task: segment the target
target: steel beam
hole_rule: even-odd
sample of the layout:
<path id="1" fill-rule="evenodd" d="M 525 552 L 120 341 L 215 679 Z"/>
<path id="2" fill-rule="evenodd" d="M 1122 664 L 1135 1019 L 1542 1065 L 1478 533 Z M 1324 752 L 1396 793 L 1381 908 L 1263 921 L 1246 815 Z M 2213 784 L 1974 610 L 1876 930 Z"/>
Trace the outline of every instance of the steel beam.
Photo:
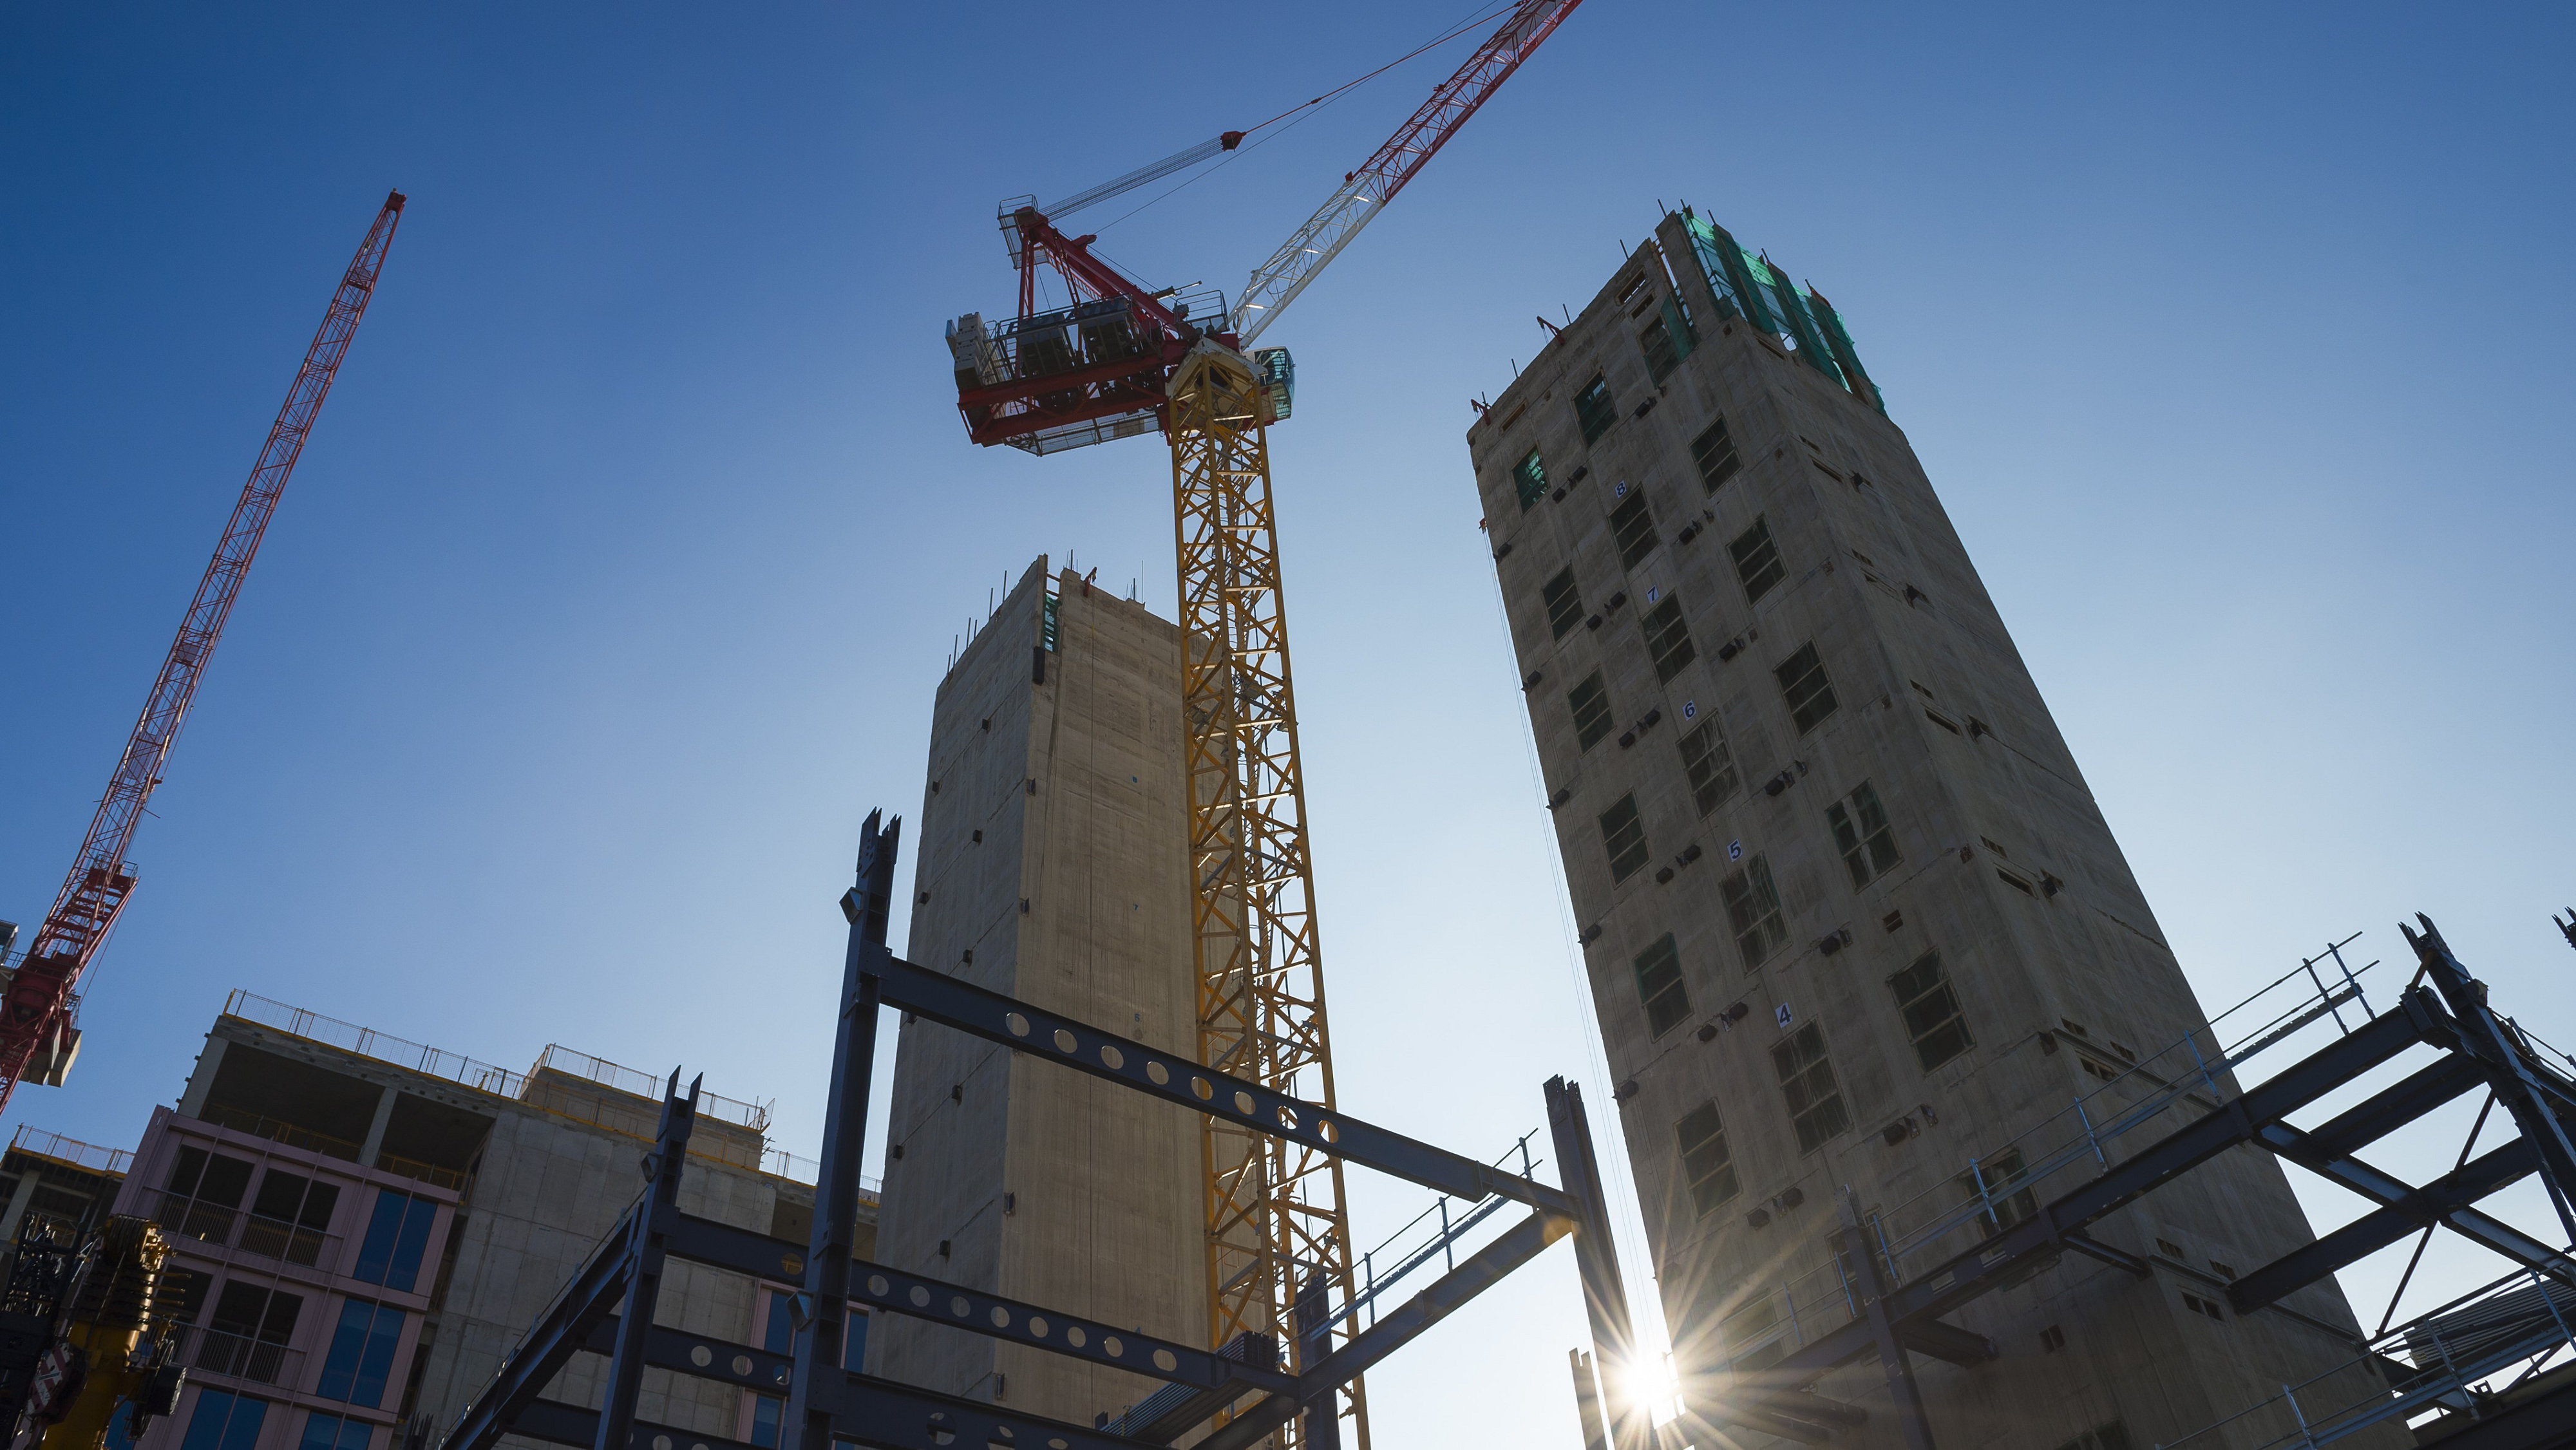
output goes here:
<path id="1" fill-rule="evenodd" d="M 2407 992 L 2400 1005 L 2197 1120 L 2178 1129 L 1991 1240 L 1974 1246 L 1891 1291 L 1886 1302 L 1890 1317 L 1900 1323 L 1945 1313 L 2007 1283 L 2029 1260 L 2064 1252 L 2066 1232 L 2084 1227 L 2239 1143 L 2257 1140 L 2260 1126 L 2300 1109 L 2447 1027 L 2447 1014 L 2421 990 Z M 1801 1385 L 1876 1348 L 1867 1320 L 1856 1320 L 1805 1344 L 1765 1372 L 1781 1384 Z"/>
<path id="2" fill-rule="evenodd" d="M 1921 1318 L 1896 1326 L 1897 1337 L 1907 1348 L 1962 1367 L 1970 1367 L 1997 1359 L 1998 1351 L 1989 1336 L 1932 1318 Z"/>
<path id="3" fill-rule="evenodd" d="M 886 944 L 895 866 L 900 840 L 900 818 L 880 829 L 881 813 L 872 811 L 863 824 L 853 886 L 840 900 L 848 928 L 823 1145 L 802 1285 L 802 1320 L 795 1325 L 793 1377 L 781 1434 L 785 1450 L 834 1450 L 842 1410 L 839 1379 L 846 1356 L 847 1303 L 879 1012 L 877 972 L 890 957 Z"/>
<path id="4" fill-rule="evenodd" d="M 2364 1216 L 2238 1278 L 2228 1287 L 2227 1297 L 2240 1314 L 2264 1306 L 2428 1225 L 2443 1222 L 2450 1213 L 2478 1201 L 2534 1172 L 2541 1158 L 2529 1140 L 2519 1138 Z"/>
<path id="5" fill-rule="evenodd" d="M 2416 1191 L 2413 1185 L 2353 1157 L 2332 1157 L 2316 1148 L 2316 1137 L 2281 1123 L 2266 1125 L 2260 1136 L 2262 1144 L 2280 1156 L 2382 1206 L 2398 1204 Z M 2482 1247 L 2539 1272 L 2576 1284 L 2576 1265 L 2563 1252 L 2466 1204 L 2441 1214 L 2441 1224 Z"/>
<path id="6" fill-rule="evenodd" d="M 1296 1380 L 1285 1371 L 1239 1362 L 1211 1351 L 860 1259 L 852 1259 L 846 1301 L 879 1312 L 906 1315 L 977 1334 L 1171 1382 L 1213 1388 L 1237 1381 L 1249 1387 L 1281 1392 L 1293 1389 Z M 804 1278 L 804 1252 L 786 1241 L 690 1215 L 679 1215 L 668 1239 L 668 1252 L 677 1257 L 773 1281 L 798 1282 Z M 1174 1367 L 1160 1368 L 1166 1354 Z"/>
<path id="7" fill-rule="evenodd" d="M 1575 1204 L 1553 1188 L 1212 1069 L 906 961 L 889 957 L 880 963 L 884 1002 L 940 1024 L 1169 1101 L 1193 1113 L 1219 1117 L 1255 1132 L 1289 1140 L 1471 1202 L 1497 1194 L 1552 1213 L 1575 1215 Z"/>
<path id="8" fill-rule="evenodd" d="M 2576 1142 L 2561 1114 L 2576 1108 L 2576 1088 L 2553 1071 L 2538 1071 L 2516 1035 L 2510 1032 L 2488 1006 L 2486 990 L 2452 954 L 2428 916 L 2418 914 L 2422 935 L 2401 925 L 2401 931 L 2417 951 L 2423 970 L 2457 1020 L 2461 1049 L 2481 1059 L 2498 1100 L 2509 1110 L 2523 1139 L 2538 1152 L 2537 1168 L 2571 1242 L 2576 1240 Z"/>
<path id="9" fill-rule="evenodd" d="M 2313 1151 L 2331 1159 L 2353 1153 L 2487 1082 L 2485 1073 L 2475 1058 L 2448 1052 L 2442 1058 L 2304 1134 Z"/>
<path id="10" fill-rule="evenodd" d="M 1581 1209 L 1584 1227 L 1578 1232 L 1574 1251 L 1613 1450 L 1634 1450 L 1645 1438 L 1651 1422 L 1638 1412 L 1629 1389 L 1634 1374 L 1635 1338 L 1629 1305 L 1608 1224 L 1608 1208 L 1579 1086 L 1560 1076 L 1549 1080 L 1546 1090 L 1551 1137 L 1564 1187 Z"/>
<path id="11" fill-rule="evenodd" d="M 833 1372 L 845 1380 L 835 1397 L 847 1408 L 843 1441 L 880 1450 L 965 1450 L 992 1445 L 1073 1450 L 1164 1450 L 1150 1442 L 1028 1415 L 846 1371 Z M 557 1401 L 532 1402 L 510 1432 L 563 1446 L 594 1444 L 599 1412 Z M 672 1450 L 757 1450 L 745 1443 L 679 1428 L 636 1421 L 622 1450 L 652 1450 L 658 1438 L 667 1437 Z"/>
<path id="12" fill-rule="evenodd" d="M 685 1099 L 679 1095 L 676 1067 L 667 1086 L 653 1152 L 643 1160 L 648 1193 L 626 1220 L 624 1294 L 594 1450 L 621 1450 L 629 1441 L 646 1358 L 646 1345 L 667 1263 L 666 1236 L 677 1211 L 677 1196 L 703 1079 L 693 1080 Z"/>
<path id="13" fill-rule="evenodd" d="M 1269 1396 L 1199 1442 L 1198 1450 L 1247 1450 L 1300 1412 L 1305 1400 L 1360 1375 L 1523 1264 L 1574 1227 L 1572 1219 L 1536 1212 L 1476 1253 L 1466 1261 L 1299 1376 L 1299 1392 Z"/>
<path id="14" fill-rule="evenodd" d="M 443 1443 L 442 1450 L 490 1450 L 504 1434 L 515 1432 L 542 1391 L 581 1349 L 588 1348 L 590 1336 L 624 1292 L 628 1224 L 621 1219 L 503 1363 L 492 1382 L 471 1402 Z"/>

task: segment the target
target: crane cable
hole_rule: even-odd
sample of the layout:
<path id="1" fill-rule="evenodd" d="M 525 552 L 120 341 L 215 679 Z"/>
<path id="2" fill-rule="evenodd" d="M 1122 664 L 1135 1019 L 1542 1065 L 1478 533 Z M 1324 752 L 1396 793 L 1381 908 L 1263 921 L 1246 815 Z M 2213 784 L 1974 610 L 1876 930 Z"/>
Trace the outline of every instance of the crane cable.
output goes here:
<path id="1" fill-rule="evenodd" d="M 1238 134 L 1245 139 L 1293 115 L 1300 119 L 1280 131 L 1259 141 L 1227 150 L 1218 165 L 1193 175 L 1094 229 L 1101 233 L 1155 205 L 1200 180 L 1216 173 L 1234 160 L 1285 133 L 1311 113 L 1391 69 L 1462 36 L 1503 13 L 1517 9 L 1521 0 L 1505 0 L 1501 3 L 1483 8 L 1427 43 L 1344 84 L 1278 114 Z M 1093 250 L 1106 259 L 1096 246 Z"/>

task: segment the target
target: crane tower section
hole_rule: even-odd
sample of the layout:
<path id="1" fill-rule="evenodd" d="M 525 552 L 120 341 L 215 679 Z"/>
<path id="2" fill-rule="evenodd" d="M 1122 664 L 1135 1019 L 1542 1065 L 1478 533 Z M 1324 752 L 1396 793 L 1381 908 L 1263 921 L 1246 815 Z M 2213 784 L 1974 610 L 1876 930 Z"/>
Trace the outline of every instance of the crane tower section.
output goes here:
<path id="1" fill-rule="evenodd" d="M 372 294 L 405 203 L 402 193 L 391 192 L 343 276 L 240 496 L 99 803 L 74 863 L 0 1001 L 0 1107 L 23 1079 L 59 1087 L 78 1050 L 77 987 L 136 884 L 128 850 L 257 550 Z"/>

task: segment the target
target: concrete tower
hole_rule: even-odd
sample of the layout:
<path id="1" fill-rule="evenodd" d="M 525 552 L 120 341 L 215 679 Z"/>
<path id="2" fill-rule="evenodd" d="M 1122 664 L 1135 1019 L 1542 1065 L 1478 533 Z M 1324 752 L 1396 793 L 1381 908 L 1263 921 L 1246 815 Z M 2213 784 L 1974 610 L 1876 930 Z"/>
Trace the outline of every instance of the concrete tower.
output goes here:
<path id="1" fill-rule="evenodd" d="M 937 692 L 907 957 L 988 988 L 1095 1023 L 1190 1061 L 1197 1048 L 1176 627 L 1067 573 L 1052 580 L 1040 558 L 960 656 Z M 898 1036 L 879 1247 L 887 1264 L 1191 1344 L 1207 1337 L 1201 1130 L 1190 1114 L 1036 1058 L 1006 1052 L 933 1024 L 908 1021 Z M 1142 1400 L 1159 1382 L 936 1325 L 888 1319 L 870 1339 L 870 1372 L 1083 1425 Z"/>
<path id="2" fill-rule="evenodd" d="M 1835 1250 L 1847 1202 L 1864 1235 L 1897 1239 L 1948 1216 L 1940 1252 L 1966 1249 L 2081 1181 L 2075 1169 L 2037 1184 L 2021 1147 L 2070 1132 L 2079 1095 L 2146 1090 L 2131 1070 L 2206 1021 L 2083 778 L 1902 431 L 1889 421 L 1833 310 L 1701 218 L 1671 215 L 1470 429 L 1468 439 L 1687 1404 L 1719 1424 L 1751 1399 L 1764 1367 L 1852 1317 L 1862 1268 Z M 2105 1450 L 2175 1439 L 2348 1357 L 2352 1315 L 2331 1279 L 2244 1319 L 2222 1308 L 2224 1281 L 2312 1237 L 2274 1160 L 2249 1151 L 2224 1156 L 2095 1226 L 2147 1276 L 2073 1253 L 1953 1317 L 1992 1342 L 1997 1357 L 1957 1366 L 1915 1356 L 1927 1422 L 1943 1446 Z M 1903 1444 L 1883 1367 L 1863 1360 L 1826 1376 L 1816 1391 L 1869 1414 L 1835 1443 Z"/>

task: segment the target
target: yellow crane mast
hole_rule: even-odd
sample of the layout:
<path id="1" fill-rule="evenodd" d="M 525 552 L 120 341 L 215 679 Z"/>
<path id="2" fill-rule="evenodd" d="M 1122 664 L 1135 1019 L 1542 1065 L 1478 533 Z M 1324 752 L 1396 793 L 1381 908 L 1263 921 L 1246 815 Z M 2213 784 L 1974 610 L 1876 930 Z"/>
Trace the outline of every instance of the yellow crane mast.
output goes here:
<path id="1" fill-rule="evenodd" d="M 1020 276 L 1018 315 L 990 326 L 970 312 L 947 328 L 961 409 L 972 440 L 1046 454 L 1160 430 L 1171 444 L 1201 1061 L 1293 1097 L 1337 1107 L 1266 434 L 1293 406 L 1293 368 L 1286 349 L 1249 346 L 1581 1 L 1515 0 L 1498 30 L 1255 272 L 1230 309 L 1221 295 L 1149 290 L 1090 253 L 1091 236 L 1067 236 L 1055 224 L 1079 209 L 1238 148 L 1249 132 L 1230 132 L 1042 209 L 1030 198 L 1003 205 L 1000 224 Z M 1211 1343 L 1222 1349 L 1246 1333 L 1275 1336 L 1299 1370 L 1355 1333 L 1352 1247 L 1339 1157 L 1209 1119 L 1204 1120 Z M 1364 1385 L 1354 1377 L 1325 1430 L 1294 1421 L 1280 1433 L 1288 1445 L 1338 1444 L 1344 1418 L 1359 1450 L 1369 1447 Z M 1040 309 L 1035 281 L 1042 265 L 1062 277 L 1069 305 Z"/>

